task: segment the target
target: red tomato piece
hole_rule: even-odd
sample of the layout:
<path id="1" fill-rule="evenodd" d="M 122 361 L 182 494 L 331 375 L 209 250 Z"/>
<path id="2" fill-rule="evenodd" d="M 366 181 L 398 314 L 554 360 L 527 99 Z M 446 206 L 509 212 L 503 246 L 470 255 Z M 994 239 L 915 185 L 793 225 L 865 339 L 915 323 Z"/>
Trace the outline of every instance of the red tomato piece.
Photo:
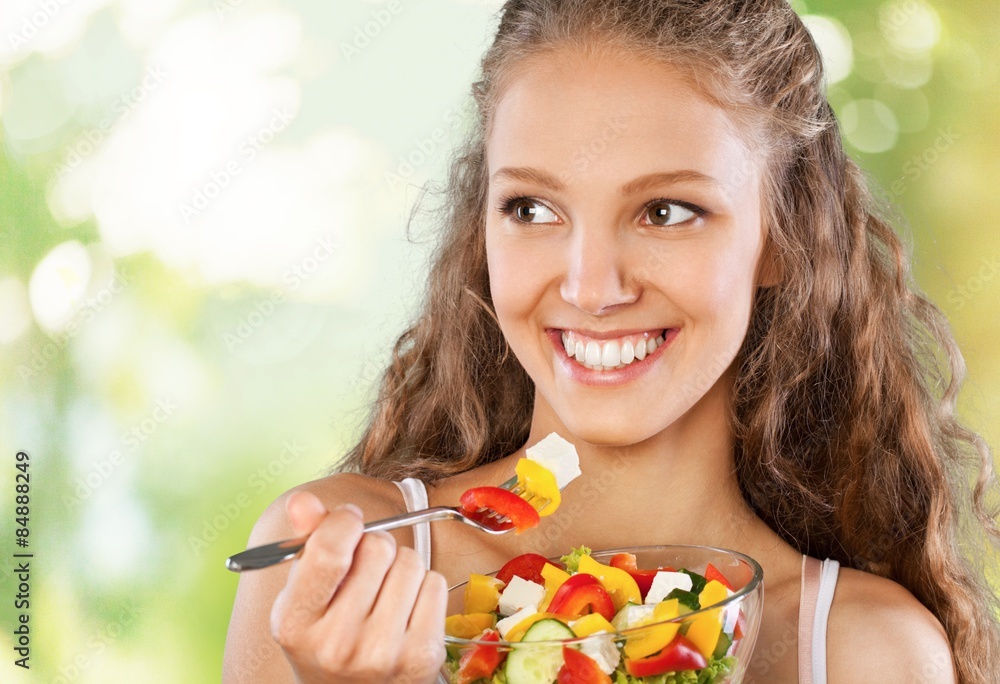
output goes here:
<path id="1" fill-rule="evenodd" d="M 460 684 L 467 684 L 482 679 L 490 679 L 502 660 L 505 654 L 500 653 L 498 647 L 482 644 L 478 644 L 461 655 L 459 663 L 459 668 L 456 674 L 456 681 Z M 477 640 L 499 642 L 499 633 L 493 630 L 487 630 Z"/>
<path id="2" fill-rule="evenodd" d="M 558 673 L 557 684 L 611 684 L 611 680 L 608 674 L 604 673 L 593 659 L 576 649 L 563 645 L 563 656 L 564 662 Z"/>
<path id="3" fill-rule="evenodd" d="M 637 563 L 635 555 L 630 553 L 622 553 L 614 555 L 610 562 L 610 566 L 626 571 L 635 580 L 640 590 L 641 596 L 644 600 L 655 578 L 656 574 L 660 571 L 672 570 L 672 568 L 659 568 L 655 570 L 641 570 L 637 568 Z"/>
<path id="4" fill-rule="evenodd" d="M 730 583 L 721 572 L 710 563 L 708 562 L 704 576 L 706 581 L 717 580 L 724 586 L 731 591 L 735 591 Z"/>
<path id="5" fill-rule="evenodd" d="M 549 612 L 568 617 L 576 617 L 591 612 L 599 613 L 609 621 L 613 619 L 615 614 L 613 601 L 610 595 L 597 578 L 586 573 L 577 573 L 564 582 L 554 594 L 547 610 Z"/>
<path id="6" fill-rule="evenodd" d="M 640 659 L 625 659 L 626 672 L 635 677 L 641 677 L 657 675 L 667 672 L 701 669 L 707 666 L 707 661 L 700 652 L 697 646 L 683 635 L 678 634 L 667 646 L 658 653 Z"/>
<path id="7" fill-rule="evenodd" d="M 519 532 L 538 525 L 540 518 L 536 509 L 523 499 L 509 491 L 498 487 L 487 486 L 468 489 L 459 499 L 464 512 L 473 517 L 486 515 L 478 511 L 482 509 L 488 509 L 496 512 L 510 519 L 512 526 Z"/>
<path id="8" fill-rule="evenodd" d="M 543 556 L 533 553 L 525 553 L 510 560 L 496 573 L 495 577 L 506 585 L 515 576 L 544 586 L 544 580 L 541 571 L 546 563 L 553 564 Z"/>

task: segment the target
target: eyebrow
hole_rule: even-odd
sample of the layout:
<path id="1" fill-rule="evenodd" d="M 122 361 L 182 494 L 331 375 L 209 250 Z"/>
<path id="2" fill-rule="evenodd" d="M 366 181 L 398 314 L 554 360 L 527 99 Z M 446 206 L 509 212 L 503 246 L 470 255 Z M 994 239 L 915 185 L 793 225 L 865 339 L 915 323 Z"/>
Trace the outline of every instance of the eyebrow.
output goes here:
<path id="1" fill-rule="evenodd" d="M 668 172 L 658 172 L 641 176 L 626 183 L 619 188 L 619 194 L 624 197 L 644 191 L 659 186 L 682 182 L 692 182 L 720 187 L 720 183 L 714 178 L 697 171 L 688 169 Z M 554 191 L 561 191 L 565 189 L 564 183 L 556 177 L 542 170 L 529 167 L 501 167 L 492 177 L 493 181 L 505 179 L 533 183 Z"/>

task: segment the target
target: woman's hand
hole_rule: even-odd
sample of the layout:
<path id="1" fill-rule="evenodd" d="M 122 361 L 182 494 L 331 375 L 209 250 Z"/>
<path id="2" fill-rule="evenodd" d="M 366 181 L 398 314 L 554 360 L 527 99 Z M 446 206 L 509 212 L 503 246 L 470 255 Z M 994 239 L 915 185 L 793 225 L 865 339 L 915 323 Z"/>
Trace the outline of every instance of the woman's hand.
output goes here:
<path id="1" fill-rule="evenodd" d="M 294 561 L 286 585 L 275 600 L 271 613 L 271 631 L 295 672 L 296 681 L 304 684 L 336 682 L 394 682 L 398 684 L 420 684 L 434 681 L 444 658 L 444 623 L 446 608 L 447 588 L 444 576 L 424 568 L 423 561 L 411 547 L 398 547 L 393 537 L 384 531 L 364 534 L 361 510 L 349 504 L 328 511 L 318 497 L 306 492 L 296 492 L 287 501 L 288 516 L 297 535 L 311 534 L 300 557 Z"/>

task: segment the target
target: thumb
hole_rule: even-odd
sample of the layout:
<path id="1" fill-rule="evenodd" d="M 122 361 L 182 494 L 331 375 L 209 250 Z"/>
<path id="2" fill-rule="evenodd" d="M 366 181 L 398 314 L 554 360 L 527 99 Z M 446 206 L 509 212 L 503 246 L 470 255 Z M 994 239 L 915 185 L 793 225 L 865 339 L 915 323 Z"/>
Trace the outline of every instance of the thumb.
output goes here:
<path id="1" fill-rule="evenodd" d="M 291 526 L 296 536 L 302 536 L 310 533 L 317 528 L 328 513 L 327 509 L 320 499 L 312 493 L 304 491 L 297 491 L 290 495 L 286 502 L 286 509 Z"/>

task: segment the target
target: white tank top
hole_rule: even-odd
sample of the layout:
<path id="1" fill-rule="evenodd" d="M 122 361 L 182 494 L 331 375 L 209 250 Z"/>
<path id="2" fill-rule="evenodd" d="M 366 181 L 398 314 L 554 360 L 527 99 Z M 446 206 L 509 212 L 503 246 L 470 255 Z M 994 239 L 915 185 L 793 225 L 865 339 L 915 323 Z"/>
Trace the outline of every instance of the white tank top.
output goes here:
<path id="1" fill-rule="evenodd" d="M 839 570 L 839 561 L 828 559 L 823 561 L 803 555 L 798 632 L 798 648 L 799 684 L 826 684 L 826 642 L 828 617 L 836 586 Z M 395 483 L 402 493 L 407 511 L 419 510 L 428 507 L 428 497 L 424 483 L 419 479 L 408 478 Z M 430 523 L 422 523 L 413 526 L 414 548 L 423 559 L 427 568 L 431 567 Z"/>

